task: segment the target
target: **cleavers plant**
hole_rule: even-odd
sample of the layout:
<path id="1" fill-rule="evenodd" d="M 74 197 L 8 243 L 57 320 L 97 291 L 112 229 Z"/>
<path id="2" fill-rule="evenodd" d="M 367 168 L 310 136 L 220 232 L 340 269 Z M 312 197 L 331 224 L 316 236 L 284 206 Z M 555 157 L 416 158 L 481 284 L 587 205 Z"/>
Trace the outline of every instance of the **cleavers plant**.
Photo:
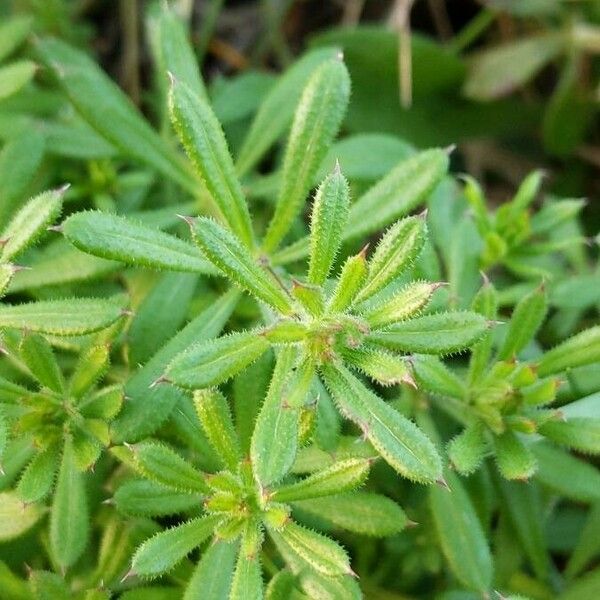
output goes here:
<path id="1" fill-rule="evenodd" d="M 598 556 L 600 477 L 590 455 L 600 454 L 600 414 L 598 410 L 600 348 L 598 272 L 577 218 L 585 203 L 578 199 L 544 198 L 541 170 L 527 176 L 512 199 L 494 208 L 475 179 L 464 175 L 460 186 L 448 172 L 451 149 L 418 150 L 387 134 L 345 135 L 345 116 L 351 97 L 350 76 L 339 48 L 313 48 L 247 103 L 226 103 L 203 81 L 182 23 L 166 5 L 149 9 L 149 41 L 157 72 L 155 95 L 160 134 L 86 55 L 58 39 L 36 38 L 35 55 L 45 68 L 43 81 L 63 103 L 62 137 L 50 143 L 68 155 L 75 183 L 1 208 L 0 261 L 0 597 L 9 599 L 158 600 L 428 598 L 447 600 L 500 597 L 595 598 L 599 570 L 578 578 Z M 574 536 L 579 535 L 563 570 L 561 535 Z M 574 279 L 587 291 L 574 300 L 564 291 Z M 16 21 L 15 44 L 21 44 L 25 22 Z"/>

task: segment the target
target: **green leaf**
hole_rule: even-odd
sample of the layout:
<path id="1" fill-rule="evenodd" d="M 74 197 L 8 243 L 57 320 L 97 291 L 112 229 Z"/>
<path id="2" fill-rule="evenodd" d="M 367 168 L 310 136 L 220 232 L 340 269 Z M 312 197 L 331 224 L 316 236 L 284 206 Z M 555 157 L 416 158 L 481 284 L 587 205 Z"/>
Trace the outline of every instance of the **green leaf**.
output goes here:
<path id="1" fill-rule="evenodd" d="M 600 454 L 600 417 L 591 418 L 589 417 L 567 417 L 567 420 L 563 422 L 558 422 L 549 421 L 540 426 L 539 433 L 557 443 L 585 453 Z"/>
<path id="2" fill-rule="evenodd" d="M 575 581 L 572 581 L 565 591 L 562 592 L 557 598 L 557 600 L 594 600 L 600 592 L 600 569 L 596 568 Z"/>
<path id="3" fill-rule="evenodd" d="M 44 513 L 37 504 L 24 505 L 16 492 L 0 492 L 0 541 L 5 542 L 21 536 L 37 522 Z"/>
<path id="4" fill-rule="evenodd" d="M 331 539 L 291 522 L 278 532 L 271 530 L 270 534 L 277 541 L 278 537 L 288 545 L 293 552 L 299 556 L 321 574 L 332 577 L 348 574 L 352 574 L 349 559 L 344 549 Z"/>
<path id="5" fill-rule="evenodd" d="M 0 305 L 0 327 L 19 328 L 50 335 L 67 336 L 81 335 L 94 332 L 110 326 L 123 316 L 124 304 L 122 295 L 109 299 L 75 298 L 70 299 L 33 302 L 16 305 Z"/>
<path id="6" fill-rule="evenodd" d="M 571 578 L 583 571 L 590 561 L 596 557 L 600 552 L 600 503 L 596 502 L 590 509 L 584 526 L 577 542 L 569 559 L 565 572 L 567 577 Z M 596 484 L 596 490 L 600 489 Z M 540 463 L 540 473 L 542 469 Z"/>
<path id="7" fill-rule="evenodd" d="M 209 260 L 234 282 L 283 314 L 290 314 L 292 310 L 289 295 L 279 286 L 274 277 L 265 271 L 242 244 L 239 239 L 212 220 L 207 218 L 198 218 L 192 226 L 194 239 Z"/>
<path id="8" fill-rule="evenodd" d="M 385 537 L 395 535 L 404 529 L 409 523 L 405 513 L 400 506 L 387 497 L 370 492 L 357 491 L 349 493 L 341 493 L 334 496 L 328 497 L 294 501 L 294 506 L 347 531 L 374 537 Z"/>
<path id="9" fill-rule="evenodd" d="M 3 242 L 2 251 L 0 255 L 0 260 L 8 261 L 36 242 L 40 236 L 44 234 L 47 227 L 55 221 L 60 214 L 62 206 L 62 199 L 65 188 L 42 193 L 25 204 L 14 216 L 0 236 Z"/>
<path id="10" fill-rule="evenodd" d="M 127 97 L 109 77 L 103 72 L 93 60 L 78 50 L 59 40 L 47 38 L 37 41 L 37 49 L 40 60 L 51 70 L 69 99 L 80 115 L 95 130 L 124 154 L 133 158 L 150 167 L 180 185 L 192 194 L 196 194 L 198 190 L 198 182 L 188 171 L 177 154 L 146 122 Z"/>
<path id="11" fill-rule="evenodd" d="M 18 495 L 24 503 L 29 503 L 36 502 L 44 498 L 49 492 L 54 482 L 59 463 L 59 452 L 57 446 L 52 446 L 41 452 L 36 453 L 34 457 L 23 472 L 16 489 Z"/>
<path id="12" fill-rule="evenodd" d="M 164 273 L 144 298 L 138 307 L 128 330 L 129 350 L 129 360 L 135 364 L 143 364 L 149 360 L 156 351 L 175 334 L 184 323 L 188 315 L 189 307 L 197 287 L 198 279 L 196 275 L 184 273 Z"/>
<path id="13" fill-rule="evenodd" d="M 136 440 L 152 433 L 167 419 L 175 405 L 185 395 L 174 386 L 165 383 L 149 388 L 164 372 L 170 362 L 180 353 L 191 345 L 218 335 L 228 320 L 238 301 L 239 293 L 233 290 L 224 295 L 196 317 L 168 342 L 138 371 L 126 382 L 125 391 L 128 399 L 113 426 L 112 436 L 115 441 Z"/>
<path id="14" fill-rule="evenodd" d="M 240 549 L 236 564 L 228 600 L 262 600 L 263 596 L 263 584 L 259 557 L 256 555 L 248 556 Z"/>
<path id="15" fill-rule="evenodd" d="M 325 382 L 340 412 L 359 426 L 378 453 L 398 472 L 406 478 L 423 483 L 430 483 L 441 478 L 441 460 L 433 444 L 417 426 L 379 398 L 362 384 L 358 379 L 342 366 L 322 365 L 321 372 Z"/>
<path id="16" fill-rule="evenodd" d="M 414 385 L 414 381 L 412 377 L 408 362 L 405 358 L 392 355 L 386 352 L 369 348 L 362 347 L 354 349 L 347 349 L 343 352 L 344 360 L 384 387 L 404 383 L 410 385 Z"/>
<path id="17" fill-rule="evenodd" d="M 365 257 L 367 246 L 360 253 L 347 259 L 342 268 L 337 284 L 329 302 L 329 312 L 343 312 L 353 303 L 356 296 L 362 286 L 367 274 L 367 262 Z"/>
<path id="18" fill-rule="evenodd" d="M 573 456 L 567 452 L 548 443 L 538 442 L 530 446 L 538 464 L 538 468 L 534 477 L 543 484 L 561 495 L 577 502 L 591 503 L 600 501 L 600 473 L 597 468 L 590 464 Z"/>
<path id="19" fill-rule="evenodd" d="M 310 51 L 306 54 L 285 72 L 271 89 L 259 108 L 241 147 L 236 165 L 237 171 L 240 175 L 244 175 L 254 167 L 269 149 L 285 131 L 292 119 L 297 104 L 304 88 L 309 78 L 322 63 L 333 58 L 339 52 L 334 48 L 324 48 Z"/>
<path id="20" fill-rule="evenodd" d="M 149 441 L 140 443 L 133 447 L 135 462 L 138 468 L 146 477 L 159 484 L 183 492 L 202 493 L 208 490 L 201 473 L 167 445 Z"/>
<path id="21" fill-rule="evenodd" d="M 264 487 L 281 480 L 290 469 L 296 456 L 300 417 L 299 410 L 310 389 L 314 372 L 311 366 L 302 363 L 298 364 L 298 350 L 292 346 L 284 346 L 278 357 L 267 395 L 259 413 L 251 440 L 251 458 L 256 478 Z"/>
<path id="22" fill-rule="evenodd" d="M 544 287 L 540 287 L 525 296 L 516 306 L 509 323 L 508 330 L 503 344 L 498 354 L 499 360 L 506 360 L 518 355 L 534 337 L 545 319 L 548 310 L 546 294 Z"/>
<path id="23" fill-rule="evenodd" d="M 503 509 L 506 513 L 514 530 L 517 539 L 524 551 L 537 578 L 544 580 L 547 576 L 550 564 L 550 559 L 545 538 L 543 518 L 544 513 L 538 487 L 532 481 L 525 485 L 521 482 L 511 482 L 498 477 L 498 481 Z"/>
<path id="24" fill-rule="evenodd" d="M 265 251 L 271 253 L 277 248 L 289 230 L 302 208 L 303 203 L 312 185 L 313 179 L 329 147 L 337 134 L 347 107 L 350 91 L 350 79 L 346 68 L 342 60 L 338 58 L 327 61 L 317 68 L 308 81 L 296 110 L 285 153 L 282 170 L 282 183 L 279 193 L 274 215 L 270 223 L 263 243 Z"/>
<path id="25" fill-rule="evenodd" d="M 368 477 L 371 461 L 367 459 L 352 458 L 336 462 L 332 465 L 298 482 L 280 487 L 272 493 L 272 499 L 281 502 L 290 502 L 341 493 L 360 487 Z"/>
<path id="26" fill-rule="evenodd" d="M 487 450 L 487 446 L 484 434 L 483 428 L 479 422 L 468 426 L 458 435 L 449 442 L 447 448 L 448 457 L 454 469 L 461 475 L 469 475 L 477 470 L 485 457 Z"/>
<path id="27" fill-rule="evenodd" d="M 9 18 L 5 18 L 4 22 L 0 26 L 0 61 L 5 59 L 23 43 L 30 32 L 33 24 L 33 18 L 28 15 L 18 15 Z"/>
<path id="28" fill-rule="evenodd" d="M 253 248 L 254 240 L 249 211 L 239 183 L 225 137 L 219 122 L 207 102 L 195 93 L 184 83 L 172 77 L 169 98 L 169 107 L 171 119 L 175 130 L 186 152 L 196 171 L 204 182 L 219 210 L 222 218 L 236 236 L 249 248 Z"/>
<path id="29" fill-rule="evenodd" d="M 14 94 L 31 81 L 37 69 L 37 65 L 31 61 L 25 60 L 18 60 L 0 68 L 0 101 Z"/>
<path id="30" fill-rule="evenodd" d="M 382 301 L 374 303 L 364 310 L 360 310 L 362 315 L 373 329 L 379 329 L 396 322 L 405 320 L 418 314 L 428 303 L 434 291 L 441 286 L 435 283 L 421 282 L 407 284 L 396 293 L 390 297 Z"/>
<path id="31" fill-rule="evenodd" d="M 409 268 L 410 268 L 421 251 L 426 238 L 427 230 L 424 214 L 418 216 L 405 218 L 394 224 L 382 237 L 373 255 L 368 262 L 368 277 L 363 287 L 357 295 L 356 302 L 360 303 L 370 298 L 380 291 Z"/>
<path id="32" fill-rule="evenodd" d="M 125 217 L 94 211 L 76 213 L 67 218 L 62 225 L 63 233 L 70 243 L 80 250 L 98 257 L 120 261 L 130 265 L 165 270 L 192 272 L 207 274 L 218 274 L 214 267 L 203 258 L 198 250 L 190 243 L 171 235 L 135 222 Z"/>
<path id="33" fill-rule="evenodd" d="M 26 334 L 21 341 L 19 349 L 20 356 L 31 373 L 41 385 L 60 394 L 64 391 L 64 383 L 63 376 L 52 349 L 46 338 L 38 334 Z"/>
<path id="34" fill-rule="evenodd" d="M 67 582 L 57 574 L 45 571 L 32 571 L 30 575 L 29 584 L 31 590 L 34 595 L 35 600 L 67 600 L 72 596 Z"/>
<path id="35" fill-rule="evenodd" d="M 266 600 L 288 600 L 292 595 L 295 589 L 295 578 L 289 570 L 281 570 L 273 576 L 269 582 L 266 592 Z"/>
<path id="36" fill-rule="evenodd" d="M 260 357 L 269 347 L 269 342 L 256 332 L 237 332 L 214 340 L 209 340 L 195 345 L 175 357 L 169 365 L 165 375 L 169 381 L 184 388 L 197 389 L 214 386 L 226 381 Z"/>
<path id="37" fill-rule="evenodd" d="M 472 312 L 464 311 L 449 312 L 427 315 L 395 324 L 382 331 L 372 333 L 366 338 L 370 342 L 397 351 L 422 353 L 427 354 L 450 354 L 468 348 L 482 336 L 489 327 L 488 321 L 482 316 Z"/>
<path id="38" fill-rule="evenodd" d="M 531 451 L 518 436 L 517 434 L 509 430 L 494 438 L 494 442 L 496 457 L 496 461 L 501 474 L 507 479 L 526 480 L 534 473 L 537 467 L 535 458 Z"/>
<path id="39" fill-rule="evenodd" d="M 177 80 L 186 84 L 195 95 L 205 100 L 207 96 L 206 90 L 201 77 L 199 65 L 192 46 L 188 38 L 186 30 L 182 22 L 173 10 L 166 3 L 162 6 L 156 21 L 156 33 L 158 41 L 160 70 L 163 76 L 170 72 Z"/>
<path id="40" fill-rule="evenodd" d="M 39 132 L 31 131 L 25 136 L 18 136 L 4 144 L 0 153 L 0 181 L 2 181 L 2 188 L 0 192 L 0 228 L 4 228 L 13 215 L 15 208 L 19 206 L 24 196 L 26 196 L 33 180 L 41 164 L 44 152 L 44 138 Z"/>
<path id="41" fill-rule="evenodd" d="M 492 559 L 483 529 L 469 497 L 458 478 L 452 472 L 446 472 L 446 478 L 450 490 L 437 486 L 432 486 L 429 491 L 429 503 L 442 551 L 454 575 L 466 587 L 486 594 L 492 585 L 493 569 Z"/>
<path id="42" fill-rule="evenodd" d="M 169 570 L 212 534 L 215 527 L 219 521 L 219 517 L 213 516 L 206 516 L 193 519 L 159 533 L 144 542 L 136 551 L 132 560 L 132 571 L 137 575 L 144 577 L 155 577 Z"/>
<path id="43" fill-rule="evenodd" d="M 586 365 L 600 361 L 600 325 L 583 331 L 565 341 L 543 355 L 538 364 L 538 373 L 540 377 L 544 377 L 553 374 L 559 373 L 568 369 Z"/>
<path id="44" fill-rule="evenodd" d="M 204 552 L 186 587 L 183 600 L 195 600 L 201 597 L 204 600 L 221 600 L 228 598 L 232 582 L 237 550 L 237 544 L 221 540 L 215 540 Z"/>
<path id="45" fill-rule="evenodd" d="M 438 357 L 431 355 L 415 355 L 411 361 L 416 382 L 419 386 L 432 393 L 443 396 L 448 396 L 462 400 L 466 397 L 467 389 L 463 381 L 449 369 L 445 365 Z"/>
<path id="46" fill-rule="evenodd" d="M 91 346 L 82 350 L 74 369 L 69 382 L 69 392 L 76 398 L 81 398 L 100 380 L 107 370 L 109 366 L 110 352 L 110 347 L 107 343 L 103 345 Z"/>
<path id="47" fill-rule="evenodd" d="M 241 458 L 241 450 L 233 422 L 230 409 L 226 399 L 218 390 L 195 390 L 194 395 L 194 403 L 199 420 L 210 443 L 228 469 L 235 471 Z"/>
<path id="48" fill-rule="evenodd" d="M 328 277 L 340 247 L 344 228 L 349 210 L 349 191 L 347 181 L 340 171 L 339 164 L 335 169 L 321 184 L 316 193 L 311 216 L 311 248 L 309 264 L 308 279 L 311 284 L 322 285 Z"/>
<path id="49" fill-rule="evenodd" d="M 418 206 L 425 202 L 447 171 L 448 167 L 448 154 L 442 149 L 433 149 L 421 152 L 401 162 L 385 177 L 378 182 L 354 203 L 350 210 L 348 225 L 344 232 L 344 239 L 362 238 L 380 229 L 395 220 L 406 215 Z"/>
<path id="50" fill-rule="evenodd" d="M 190 510 L 198 506 L 201 501 L 201 497 L 198 493 L 180 492 L 163 486 L 152 481 L 142 480 L 130 480 L 121 485 L 117 490 L 114 496 L 114 500 L 117 510 L 128 516 L 158 516 L 173 515 Z"/>
<path id="51" fill-rule="evenodd" d="M 90 396 L 86 398 L 78 405 L 78 409 L 82 416 L 89 419 L 99 419 L 107 421 L 113 419 L 120 410 L 124 399 L 123 385 L 117 384 L 102 389 Z"/>
<path id="52" fill-rule="evenodd" d="M 75 452 L 71 442 L 67 440 L 65 444 L 52 505 L 50 516 L 50 546 L 53 555 L 59 566 L 65 569 L 73 565 L 85 550 L 88 542 L 90 526 L 88 504 L 83 474 L 78 471 L 75 462 Z"/>
<path id="53" fill-rule="evenodd" d="M 562 33 L 548 33 L 533 37 L 523 38 L 485 51 L 477 55 L 472 59 L 470 71 L 463 88 L 464 93 L 471 98 L 479 100 L 491 100 L 508 94 L 525 83 L 531 78 L 546 64 L 552 60 L 564 49 L 567 39 Z"/>

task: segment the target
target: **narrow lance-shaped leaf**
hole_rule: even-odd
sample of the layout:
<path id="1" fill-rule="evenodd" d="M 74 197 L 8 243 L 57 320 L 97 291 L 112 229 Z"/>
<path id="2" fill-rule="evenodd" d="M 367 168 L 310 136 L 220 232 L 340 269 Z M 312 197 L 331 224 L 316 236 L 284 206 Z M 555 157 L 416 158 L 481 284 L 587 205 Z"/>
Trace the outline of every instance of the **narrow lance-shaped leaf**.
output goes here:
<path id="1" fill-rule="evenodd" d="M 341 413 L 361 427 L 365 435 L 377 451 L 396 471 L 411 480 L 424 483 L 431 483 L 441 478 L 441 460 L 433 444 L 419 428 L 365 387 L 358 379 L 342 366 L 328 364 L 321 367 L 321 373 Z"/>
<path id="2" fill-rule="evenodd" d="M 167 73 L 171 73 L 176 79 L 186 84 L 195 95 L 206 100 L 207 96 L 206 90 L 202 80 L 198 63 L 183 24 L 172 9 L 165 3 L 161 8 L 160 13 L 156 21 L 159 58 L 162 74 L 166 77 Z"/>
<path id="3" fill-rule="evenodd" d="M 38 334 L 27 334 L 22 339 L 19 350 L 21 358 L 34 377 L 44 386 L 60 394 L 64 388 L 64 382 L 62 373 L 49 343 L 44 337 Z"/>
<path id="4" fill-rule="evenodd" d="M 295 107 L 310 76 L 322 63 L 333 58 L 339 51 L 333 48 L 311 50 L 281 75 L 259 108 L 240 150 L 236 165 L 239 174 L 244 175 L 256 165 L 268 150 L 283 133 L 292 119 Z"/>
<path id="5" fill-rule="evenodd" d="M 545 290 L 543 285 L 524 297 L 516 306 L 508 326 L 508 329 L 504 343 L 498 354 L 499 360 L 506 360 L 518 354 L 533 338 L 542 324 L 546 316 L 547 310 L 547 300 Z"/>
<path id="6" fill-rule="evenodd" d="M 484 376 L 492 353 L 493 333 L 490 331 L 483 335 L 481 339 L 476 343 L 472 349 L 469 363 L 468 380 L 472 384 Z M 477 293 L 472 303 L 472 310 L 491 320 L 495 319 L 497 315 L 498 305 L 498 297 L 496 288 L 485 278 L 483 285 Z"/>
<path id="7" fill-rule="evenodd" d="M 253 234 L 249 211 L 238 179 L 222 128 L 208 103 L 194 92 L 184 83 L 172 77 L 169 97 L 169 106 L 171 118 L 176 132 L 189 158 L 208 189 L 224 220 L 246 247 L 254 247 Z"/>
<path id="8" fill-rule="evenodd" d="M 371 188 L 353 204 L 349 215 L 348 226 L 344 232 L 344 239 L 353 239 L 363 237 L 380 229 L 395 220 L 406 215 L 425 201 L 447 172 L 449 160 L 447 152 L 439 148 L 421 152 L 399 163 L 390 173 Z"/>
<path id="9" fill-rule="evenodd" d="M 414 385 L 414 383 L 407 359 L 376 349 L 363 346 L 355 349 L 345 349 L 344 354 L 345 360 L 354 367 L 357 368 L 369 377 L 384 386 L 396 385 L 403 383 L 410 385 Z"/>
<path id="10" fill-rule="evenodd" d="M 218 390 L 195 390 L 194 395 L 194 402 L 200 422 L 211 444 L 224 463 L 230 470 L 235 471 L 241 458 L 241 452 L 239 443 L 232 419 L 230 409 L 226 399 Z"/>
<path id="11" fill-rule="evenodd" d="M 460 377 L 454 374 L 437 356 L 429 355 L 417 355 L 412 358 L 413 372 L 418 385 L 429 392 L 443 396 L 448 396 L 459 399 L 464 399 L 466 395 L 466 387 Z"/>
<path id="12" fill-rule="evenodd" d="M 456 311 L 422 316 L 417 318 L 394 324 L 385 330 L 372 333 L 367 338 L 369 342 L 386 347 L 392 350 L 407 352 L 416 352 L 426 354 L 447 354 L 459 351 L 469 347 L 485 333 L 489 326 L 489 322 L 482 316 L 472 312 L 464 311 Z"/>
<path id="13" fill-rule="evenodd" d="M 309 264 L 308 279 L 311 284 L 322 285 L 328 277 L 340 246 L 349 208 L 349 193 L 348 184 L 341 172 L 338 164 L 334 170 L 323 182 L 317 191 L 314 202 L 311 219 L 311 250 Z"/>
<path id="14" fill-rule="evenodd" d="M 442 551 L 453 573 L 462 584 L 471 589 L 484 593 L 488 591 L 492 583 L 493 569 L 492 559 L 485 535 L 476 512 L 458 477 L 447 471 L 446 477 L 450 491 L 434 485 L 429 491 L 429 502 Z"/>
<path id="15" fill-rule="evenodd" d="M 10 18 L 6 18 L 0 27 L 0 60 L 2 60 L 10 55 L 14 51 L 24 42 L 31 30 L 34 19 L 28 15 L 18 15 Z"/>
<path id="16" fill-rule="evenodd" d="M 279 194 L 275 211 L 264 240 L 264 248 L 266 252 L 273 252 L 279 245 L 289 230 L 300 211 L 307 194 L 311 187 L 314 176 L 322 161 L 339 128 L 347 107 L 350 91 L 350 81 L 347 69 L 341 59 L 333 59 L 320 66 L 311 77 L 303 93 L 296 111 L 285 154 L 283 168 L 283 181 Z"/>
<path id="17" fill-rule="evenodd" d="M 15 94 L 31 81 L 37 69 L 37 65 L 33 62 L 28 60 L 19 60 L 0 67 L 0 101 L 14 94 Z"/>
<path id="18" fill-rule="evenodd" d="M 134 516 L 152 517 L 177 514 L 197 507 L 201 501 L 200 493 L 181 492 L 169 487 L 165 487 L 152 481 L 145 480 L 130 480 L 119 486 L 114 496 L 114 502 L 117 510 L 125 515 Z"/>
<path id="19" fill-rule="evenodd" d="M 180 157 L 148 124 L 121 90 L 98 66 L 93 60 L 80 51 L 59 40 L 47 38 L 36 42 L 39 58 L 55 75 L 72 104 L 83 118 L 99 133 L 125 154 L 149 166 L 174 181 L 194 195 L 198 190 L 198 182 L 193 175 L 189 173 Z"/>
<path id="20" fill-rule="evenodd" d="M 62 568 L 67 568 L 74 564 L 84 551 L 88 541 L 89 533 L 89 518 L 84 477 L 76 467 L 74 457 L 74 450 L 70 441 L 65 444 L 50 515 L 50 546 L 55 559 Z"/>
<path id="21" fill-rule="evenodd" d="M 126 217 L 93 211 L 74 213 L 62 223 L 62 230 L 68 241 L 80 250 L 101 258 L 117 260 L 133 266 L 139 266 L 162 270 L 184 271 L 211 274 L 218 274 L 217 270 L 203 258 L 197 248 L 189 243 L 174 236 L 135 222 Z"/>
<path id="22" fill-rule="evenodd" d="M 181 491 L 196 492 L 204 492 L 208 489 L 200 472 L 173 450 L 164 444 L 153 442 L 143 442 L 133 447 L 133 451 L 136 464 L 139 469 L 145 476 L 159 484 Z"/>
<path id="23" fill-rule="evenodd" d="M 374 537 L 387 537 L 397 534 L 410 524 L 408 519 L 402 508 L 390 499 L 384 496 L 370 492 L 362 491 L 355 491 L 348 493 L 341 493 L 330 496 L 310 499 L 293 502 L 294 506 L 347 531 Z"/>
<path id="24" fill-rule="evenodd" d="M 74 397 L 79 398 L 89 391 L 105 373 L 109 366 L 110 348 L 108 344 L 104 344 L 90 347 L 82 350 L 79 359 L 71 376 L 69 384 L 69 388 L 70 392 Z"/>
<path id="25" fill-rule="evenodd" d="M 289 295 L 279 286 L 274 277 L 267 273 L 258 263 L 235 235 L 223 228 L 214 221 L 207 218 L 199 218 L 192 224 L 192 233 L 196 242 L 211 262 L 216 266 L 236 283 L 282 313 L 287 314 L 292 312 Z"/>
<path id="26" fill-rule="evenodd" d="M 332 312 L 343 312 L 352 304 L 367 275 L 367 262 L 365 257 L 367 248 L 366 246 L 359 254 L 348 258 L 344 264 L 334 291 L 329 301 L 328 311 Z"/>
<path id="27" fill-rule="evenodd" d="M 180 525 L 171 528 L 157 534 L 146 541 L 141 545 L 133 556 L 131 569 L 134 574 L 146 577 L 155 577 L 167 571 L 182 559 L 211 535 L 219 520 L 217 516 L 205 516 L 188 521 Z"/>
<path id="28" fill-rule="evenodd" d="M 54 483 L 56 472 L 58 468 L 60 456 L 57 446 L 52 446 L 41 452 L 37 453 L 24 471 L 17 486 L 16 491 L 23 502 L 28 503 L 37 502 L 43 498 L 48 494 Z"/>
<path id="29" fill-rule="evenodd" d="M 203 553 L 200 560 L 185 589 L 184 600 L 195 600 L 201 597 L 205 600 L 222 600 L 228 597 L 232 582 L 237 550 L 237 543 L 218 540 L 211 544 Z"/>
<path id="30" fill-rule="evenodd" d="M 496 456 L 496 461 L 501 474 L 507 479 L 527 480 L 535 471 L 537 466 L 535 458 L 531 451 L 517 435 L 515 432 L 509 430 L 494 438 L 494 444 Z"/>
<path id="31" fill-rule="evenodd" d="M 462 475 L 468 475 L 476 471 L 485 457 L 487 450 L 487 445 L 484 435 L 483 426 L 479 423 L 475 423 L 468 426 L 448 443 L 447 450 L 448 456 L 451 463 L 455 470 Z"/>
<path id="32" fill-rule="evenodd" d="M 600 361 L 600 325 L 586 330 L 568 339 L 543 355 L 538 364 L 538 372 L 541 377 L 561 372 L 571 368 L 582 366 Z"/>
<path id="33" fill-rule="evenodd" d="M 0 305 L 0 328 L 5 327 L 27 329 L 34 332 L 63 336 L 81 335 L 94 332 L 109 326 L 123 316 L 124 304 L 122 296 L 111 299 L 87 299 L 79 298 L 33 302 L 17 305 Z"/>
<path id="34" fill-rule="evenodd" d="M 168 367 L 165 375 L 168 381 L 185 388 L 196 389 L 215 386 L 229 379 L 262 355 L 269 347 L 269 342 L 257 332 L 238 332 L 213 340 L 209 340 L 195 345 L 175 357 Z"/>
<path id="35" fill-rule="evenodd" d="M 280 532 L 269 531 L 275 539 L 280 538 L 288 545 L 291 550 L 299 556 L 321 574 L 332 577 L 343 575 L 352 574 L 348 557 L 344 549 L 331 539 L 294 523 L 290 522 Z"/>
<path id="36" fill-rule="evenodd" d="M 600 416 L 595 417 L 567 417 L 566 422 L 554 422 L 550 421 L 540 426 L 539 432 L 546 437 L 558 443 L 577 450 L 584 453 L 600 454 Z"/>
<path id="37" fill-rule="evenodd" d="M 395 322 L 402 321 L 420 312 L 428 303 L 434 291 L 440 287 L 440 283 L 416 282 L 407 285 L 388 299 L 382 301 L 377 303 L 365 310 L 361 311 L 362 315 L 373 329 L 379 329 Z"/>
<path id="38" fill-rule="evenodd" d="M 379 243 L 373 255 L 368 262 L 368 277 L 363 287 L 358 294 L 356 299 L 357 303 L 364 301 L 376 294 L 410 267 L 420 252 L 425 241 L 427 228 L 424 214 L 416 217 L 409 217 L 399 221 L 386 232 Z"/>
<path id="39" fill-rule="evenodd" d="M 364 483 L 368 475 L 371 463 L 370 459 L 353 458 L 340 461 L 298 482 L 280 487 L 274 491 L 272 497 L 279 502 L 288 502 L 341 493 L 358 487 Z"/>
<path id="40" fill-rule="evenodd" d="M 298 350 L 292 346 L 285 346 L 279 354 L 267 396 L 259 413 L 251 441 L 251 455 L 254 471 L 258 481 L 265 487 L 280 480 L 287 474 L 293 463 L 296 455 L 299 426 L 299 409 L 310 389 L 314 371 L 308 363 L 298 365 Z"/>
<path id="41" fill-rule="evenodd" d="M 62 206 L 62 198 L 66 188 L 62 188 L 57 190 L 45 192 L 35 197 L 25 204 L 13 217 L 0 236 L 2 243 L 2 250 L 0 254 L 0 261 L 8 261 L 36 242 L 41 235 L 45 232 L 47 227 L 55 221 L 60 214 Z"/>
<path id="42" fill-rule="evenodd" d="M 241 548 L 238 555 L 228 600 L 245 600 L 249 599 L 256 600 L 262 600 L 263 596 L 263 585 L 260 562 L 258 553 L 249 555 Z"/>

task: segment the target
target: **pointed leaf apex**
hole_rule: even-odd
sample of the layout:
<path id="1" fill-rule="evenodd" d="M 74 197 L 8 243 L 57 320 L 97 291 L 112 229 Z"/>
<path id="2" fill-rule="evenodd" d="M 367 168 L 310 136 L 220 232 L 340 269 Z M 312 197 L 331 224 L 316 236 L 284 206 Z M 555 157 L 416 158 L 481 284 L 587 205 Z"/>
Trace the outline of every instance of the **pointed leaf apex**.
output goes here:
<path id="1" fill-rule="evenodd" d="M 170 89 L 171 87 L 172 89 L 177 82 L 177 80 L 174 74 L 169 70 L 167 70 L 167 76 L 169 80 Z"/>
<path id="2" fill-rule="evenodd" d="M 19 265 L 15 264 L 11 264 L 10 267 L 13 274 L 24 270 L 31 270 L 31 267 L 27 266 Z"/>
<path id="3" fill-rule="evenodd" d="M 62 225 L 53 225 L 55 226 L 50 226 L 46 228 L 48 232 L 49 231 L 54 232 L 62 234 L 64 231 L 64 229 Z"/>
<path id="4" fill-rule="evenodd" d="M 137 575 L 136 574 L 133 570 L 134 569 L 130 569 L 123 577 L 120 581 L 120 583 L 124 583 L 127 580 Z"/>
<path id="5" fill-rule="evenodd" d="M 435 481 L 435 483 L 449 492 L 451 491 L 451 490 L 448 484 L 444 478 L 442 477 L 441 477 Z"/>
<path id="6" fill-rule="evenodd" d="M 71 185 L 70 183 L 66 183 L 56 189 L 56 192 L 62 196 L 70 189 Z"/>
<path id="7" fill-rule="evenodd" d="M 505 321 L 495 320 L 487 320 L 486 323 L 487 327 L 490 329 L 498 325 L 502 325 L 506 324 Z"/>
<path id="8" fill-rule="evenodd" d="M 366 259 L 366 257 L 368 250 L 370 246 L 370 243 L 366 243 L 363 247 L 358 254 L 358 256 L 364 259 Z"/>
<path id="9" fill-rule="evenodd" d="M 418 214 L 417 217 L 421 218 L 425 221 L 428 215 L 428 208 L 426 208 Z"/>
<path id="10" fill-rule="evenodd" d="M 157 386 L 163 383 L 170 383 L 170 381 L 164 374 L 160 376 L 149 385 L 149 389 L 152 389 Z"/>
<path id="11" fill-rule="evenodd" d="M 336 157 L 333 173 L 336 175 L 341 175 L 341 168 L 338 157 L 337 159 Z"/>
<path id="12" fill-rule="evenodd" d="M 412 529 L 417 527 L 421 524 L 417 522 L 409 519 L 407 519 L 405 527 L 408 529 Z"/>
<path id="13" fill-rule="evenodd" d="M 482 279 L 482 285 L 486 287 L 490 285 L 490 280 L 486 273 L 482 270 L 480 270 L 480 275 Z"/>
<path id="14" fill-rule="evenodd" d="M 188 215 L 183 215 L 176 213 L 176 216 L 180 219 L 186 222 L 190 228 L 194 226 L 196 220 L 195 218 Z"/>
<path id="15" fill-rule="evenodd" d="M 6 474 L 5 470 L 4 469 L 2 464 L 0 462 L 0 475 L 5 476 Z"/>
<path id="16" fill-rule="evenodd" d="M 451 144 L 444 148 L 444 150 L 448 156 L 449 155 L 453 153 L 456 150 L 457 146 L 456 144 Z"/>
<path id="17" fill-rule="evenodd" d="M 400 382 L 409 386 L 416 390 L 418 389 L 418 387 L 414 379 L 411 374 L 407 373 L 400 378 Z"/>
<path id="18" fill-rule="evenodd" d="M 349 566 L 347 573 L 350 576 L 356 579 L 360 579 L 359 575 L 350 567 Z"/>
<path id="19" fill-rule="evenodd" d="M 340 49 L 336 54 L 336 58 L 340 61 L 343 61 L 344 59 L 344 54 L 343 50 Z"/>

